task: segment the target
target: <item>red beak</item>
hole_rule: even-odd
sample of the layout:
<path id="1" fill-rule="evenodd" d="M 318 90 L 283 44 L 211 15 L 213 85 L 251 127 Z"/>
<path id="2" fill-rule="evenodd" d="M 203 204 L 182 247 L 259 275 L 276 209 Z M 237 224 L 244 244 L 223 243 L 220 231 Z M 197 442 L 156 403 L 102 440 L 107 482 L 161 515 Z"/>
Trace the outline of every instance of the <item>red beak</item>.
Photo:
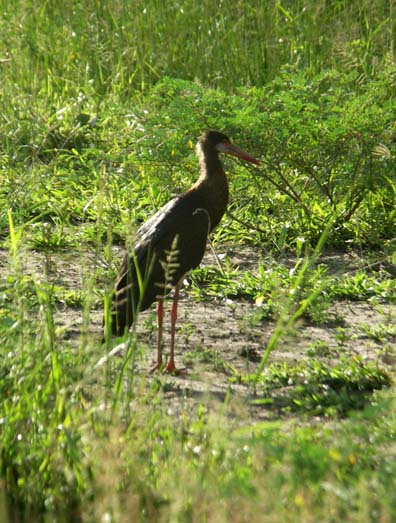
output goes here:
<path id="1" fill-rule="evenodd" d="M 225 143 L 223 142 L 217 145 L 218 150 L 224 153 L 235 156 L 248 162 L 252 163 L 256 165 L 260 165 L 260 161 L 256 159 L 231 142 Z"/>

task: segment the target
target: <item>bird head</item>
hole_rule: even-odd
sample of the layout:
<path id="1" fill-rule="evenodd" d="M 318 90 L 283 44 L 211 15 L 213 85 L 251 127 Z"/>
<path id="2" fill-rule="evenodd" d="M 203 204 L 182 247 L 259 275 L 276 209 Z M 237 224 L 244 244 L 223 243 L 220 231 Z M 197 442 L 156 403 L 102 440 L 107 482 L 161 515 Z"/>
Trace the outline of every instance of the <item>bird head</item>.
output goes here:
<path id="1" fill-rule="evenodd" d="M 256 165 L 260 164 L 259 160 L 256 159 L 244 151 L 236 145 L 224 134 L 218 131 L 214 130 L 206 130 L 201 137 L 200 142 L 213 147 L 219 152 L 235 156 L 243 160 L 247 161 Z"/>

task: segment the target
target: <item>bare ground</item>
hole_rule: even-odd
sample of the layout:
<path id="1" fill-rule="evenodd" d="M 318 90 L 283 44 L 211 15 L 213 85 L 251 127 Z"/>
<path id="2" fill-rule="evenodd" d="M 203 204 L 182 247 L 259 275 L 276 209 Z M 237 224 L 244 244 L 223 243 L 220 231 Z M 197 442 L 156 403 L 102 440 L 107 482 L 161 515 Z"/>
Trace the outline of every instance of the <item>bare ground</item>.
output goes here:
<path id="1" fill-rule="evenodd" d="M 160 376 L 169 414 L 176 414 L 209 399 L 211 404 L 221 409 L 226 398 L 228 413 L 243 412 L 244 416 L 254 420 L 267 419 L 277 416 L 277 397 L 266 407 L 254 405 L 251 400 L 258 398 L 255 389 L 240 383 L 230 383 L 230 377 L 255 372 L 276 324 L 271 321 L 252 322 L 256 308 L 254 303 L 238 300 L 232 302 L 219 300 L 198 303 L 189 297 L 188 290 L 183 290 L 180 298 L 177 343 L 177 364 L 181 367 L 186 367 L 187 373 L 175 376 Z M 285 333 L 276 349 L 270 356 L 268 364 L 285 361 L 291 364 L 308 358 L 309 350 L 321 343 L 326 347 L 326 359 L 331 359 L 332 348 L 337 359 L 341 354 L 349 357 L 358 356 L 376 361 L 391 368 L 396 360 L 396 349 L 387 341 L 375 341 L 367 336 L 365 328 L 395 322 L 396 309 L 393 305 L 386 303 L 354 302 L 340 301 L 332 304 L 329 310 L 332 320 L 320 325 L 315 325 L 306 321 L 299 321 L 292 332 Z M 65 253 L 46 255 L 30 251 L 21 256 L 19 270 L 10 264 L 8 252 L 3 249 L 0 253 L 0 277 L 18 270 L 32 277 L 36 281 L 48 278 L 57 284 L 73 290 L 86 287 L 91 275 L 102 262 L 92 253 Z M 143 355 L 138 364 L 139 374 L 149 376 L 148 372 L 155 357 L 156 343 L 155 306 L 140 315 L 137 329 L 138 345 L 143 347 Z M 59 304 L 55 318 L 58 335 L 65 343 L 79 345 L 83 320 L 82 309 Z M 330 272 L 343 273 L 363 266 L 365 261 L 352 254 L 332 253 L 321 258 L 320 262 L 328 265 Z M 102 309 L 98 298 L 98 306 L 90 311 L 90 319 L 85 336 L 89 338 L 91 346 L 98 348 L 97 361 L 106 356 L 105 349 L 101 349 L 100 340 L 102 333 Z M 256 271 L 261 255 L 247 248 L 226 252 L 233 265 L 247 271 Z M 169 342 L 169 321 L 165 322 L 164 338 L 165 350 Z M 213 254 L 209 252 L 204 260 L 206 265 L 216 263 Z M 124 349 L 123 345 L 119 344 L 112 357 L 122 357 Z M 293 266 L 295 259 L 281 260 Z"/>

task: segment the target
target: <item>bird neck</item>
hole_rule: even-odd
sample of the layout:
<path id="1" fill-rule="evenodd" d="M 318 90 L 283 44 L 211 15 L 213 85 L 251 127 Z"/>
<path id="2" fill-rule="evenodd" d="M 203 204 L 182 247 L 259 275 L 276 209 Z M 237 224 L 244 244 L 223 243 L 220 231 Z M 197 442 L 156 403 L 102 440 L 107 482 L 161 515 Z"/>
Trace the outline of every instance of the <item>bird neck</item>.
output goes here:
<path id="1" fill-rule="evenodd" d="M 202 202 L 205 202 L 205 206 L 209 214 L 211 223 L 210 230 L 212 230 L 220 221 L 227 208 L 229 193 L 228 182 L 223 167 L 222 163 L 219 158 L 218 152 L 212 149 L 207 151 L 200 143 L 197 148 L 197 152 L 199 161 L 200 172 L 200 176 L 193 188 L 201 194 Z"/>
<path id="2" fill-rule="evenodd" d="M 214 184 L 219 183 L 224 186 L 224 184 L 227 185 L 227 181 L 223 166 L 220 160 L 218 151 L 212 147 L 208 147 L 204 144 L 198 143 L 196 149 L 199 162 L 200 172 L 198 183 L 203 183 Z"/>

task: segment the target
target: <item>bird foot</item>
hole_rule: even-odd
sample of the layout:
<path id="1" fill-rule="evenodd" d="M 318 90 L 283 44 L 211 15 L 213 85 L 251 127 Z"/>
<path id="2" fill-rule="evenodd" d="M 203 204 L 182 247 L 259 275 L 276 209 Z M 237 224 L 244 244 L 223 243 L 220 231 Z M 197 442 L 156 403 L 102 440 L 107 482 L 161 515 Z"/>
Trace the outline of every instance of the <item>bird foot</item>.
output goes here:
<path id="1" fill-rule="evenodd" d="M 150 369 L 149 373 L 152 374 L 157 371 L 162 369 L 163 366 L 162 361 L 160 362 L 156 362 Z"/>
<path id="2" fill-rule="evenodd" d="M 179 375 L 183 375 L 187 374 L 187 369 L 183 367 L 184 368 L 176 368 L 175 363 L 171 361 L 169 361 L 165 367 L 163 371 L 163 373 L 170 374 Z"/>
<path id="3" fill-rule="evenodd" d="M 170 374 L 179 375 L 187 374 L 187 369 L 185 368 L 179 368 L 181 369 L 176 368 L 175 363 L 171 361 L 170 361 L 166 364 L 164 368 L 163 367 L 162 360 L 161 362 L 157 362 L 152 366 L 150 370 L 150 374 L 151 374 L 157 371 L 161 371 L 162 369 L 162 373 L 166 374 Z"/>

